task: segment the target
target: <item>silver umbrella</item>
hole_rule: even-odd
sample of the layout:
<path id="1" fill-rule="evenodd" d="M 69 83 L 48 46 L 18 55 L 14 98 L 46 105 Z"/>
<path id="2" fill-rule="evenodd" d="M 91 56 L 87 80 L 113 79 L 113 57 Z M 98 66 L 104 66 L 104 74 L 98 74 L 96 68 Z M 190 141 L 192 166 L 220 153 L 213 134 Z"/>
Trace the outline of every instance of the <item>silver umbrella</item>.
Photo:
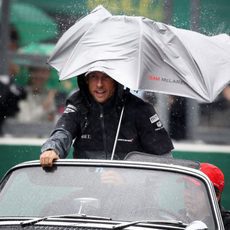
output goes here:
<path id="1" fill-rule="evenodd" d="M 84 36 L 84 35 L 93 25 L 102 20 L 110 16 L 112 16 L 106 9 L 101 6 L 99 6 L 93 10 L 90 14 L 78 21 L 64 33 L 57 43 L 51 56 L 47 62 L 59 71 L 64 68 L 65 65 L 68 58 L 71 54 L 74 48 Z"/>
<path id="2" fill-rule="evenodd" d="M 212 102 L 223 89 L 230 81 L 230 39 L 228 35 L 222 34 L 215 36 L 208 36 L 192 31 L 181 29 L 148 19 L 143 17 L 125 16 L 113 16 L 105 9 L 100 5 L 88 15 L 80 20 L 73 26 L 63 34 L 56 46 L 55 50 L 49 60 L 49 64 L 54 67 L 59 71 L 60 80 L 66 79 L 86 73 L 94 70 L 103 71 L 120 83 L 133 90 L 145 90 L 193 98 L 201 102 Z"/>

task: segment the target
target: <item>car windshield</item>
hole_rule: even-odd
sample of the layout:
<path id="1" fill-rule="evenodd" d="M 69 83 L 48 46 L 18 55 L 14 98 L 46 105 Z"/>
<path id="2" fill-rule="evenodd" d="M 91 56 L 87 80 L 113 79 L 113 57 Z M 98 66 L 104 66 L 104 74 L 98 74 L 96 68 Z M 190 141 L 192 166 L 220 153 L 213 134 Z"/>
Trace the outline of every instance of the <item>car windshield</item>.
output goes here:
<path id="1" fill-rule="evenodd" d="M 56 166 L 52 171 L 47 171 L 39 167 L 27 167 L 16 170 L 12 173 L 6 182 L 1 184 L 0 199 L 0 217 L 24 217 L 22 216 L 40 217 L 52 215 L 77 214 L 82 214 L 109 217 L 115 220 L 124 221 L 149 220 L 179 220 L 185 223 L 189 223 L 195 220 L 201 220 L 207 224 L 210 229 L 214 229 L 215 222 L 213 218 L 212 208 L 209 202 L 209 196 L 203 181 L 195 177 L 177 172 L 148 169 L 116 167 L 114 166 L 109 167 L 87 166 L 71 166 Z"/>

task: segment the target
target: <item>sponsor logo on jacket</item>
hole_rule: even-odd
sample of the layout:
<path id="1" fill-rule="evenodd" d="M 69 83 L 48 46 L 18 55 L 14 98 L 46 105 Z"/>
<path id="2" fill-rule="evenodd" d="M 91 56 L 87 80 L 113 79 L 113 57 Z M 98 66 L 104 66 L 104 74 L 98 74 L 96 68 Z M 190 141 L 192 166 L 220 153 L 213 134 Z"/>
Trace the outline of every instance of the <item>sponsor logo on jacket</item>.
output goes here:
<path id="1" fill-rule="evenodd" d="M 89 134 L 83 134 L 82 136 L 81 134 L 81 139 L 91 139 L 91 135 Z"/>
<path id="2" fill-rule="evenodd" d="M 154 115 L 149 118 L 151 123 L 153 124 L 154 123 L 160 120 L 159 119 L 159 118 L 157 114 Z"/>
<path id="3" fill-rule="evenodd" d="M 155 114 L 149 118 L 152 125 L 153 123 L 155 131 L 161 130 L 163 127 L 163 125 L 160 120 L 157 114 Z"/>
<path id="4" fill-rule="evenodd" d="M 121 142 L 127 142 L 132 143 L 134 139 L 133 138 L 131 139 L 126 139 L 118 138 L 117 140 Z"/>
<path id="5" fill-rule="evenodd" d="M 76 107 L 72 105 L 68 105 L 64 111 L 64 113 L 70 113 L 78 111 L 77 110 L 77 108 Z"/>

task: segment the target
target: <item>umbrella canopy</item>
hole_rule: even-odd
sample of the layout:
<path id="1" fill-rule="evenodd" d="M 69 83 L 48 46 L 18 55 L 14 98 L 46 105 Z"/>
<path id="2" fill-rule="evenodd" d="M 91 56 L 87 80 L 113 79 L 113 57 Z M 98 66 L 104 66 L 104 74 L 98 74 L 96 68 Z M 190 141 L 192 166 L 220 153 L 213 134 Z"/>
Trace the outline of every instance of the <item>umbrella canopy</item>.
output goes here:
<path id="1" fill-rule="evenodd" d="M 40 8 L 36 7 L 31 4 L 15 2 L 10 3 L 10 23 L 13 24 L 18 31 L 20 36 L 20 45 L 23 46 L 31 42 L 36 42 L 54 38 L 57 36 L 58 29 L 57 25 L 53 19 L 49 16 L 42 10 Z"/>
<path id="2" fill-rule="evenodd" d="M 129 88 L 133 90 L 145 90 L 193 98 L 201 102 L 212 102 L 223 89 L 230 81 L 230 39 L 228 35 L 224 34 L 216 36 L 208 36 L 195 32 L 181 29 L 148 19 L 148 18 L 129 16 L 111 16 L 108 11 L 101 7 L 97 7 L 93 12 L 78 22 L 63 35 L 57 44 L 55 51 L 49 59 L 49 63 L 59 71 L 61 81 L 87 72 L 96 70 L 105 72 L 117 81 Z M 74 38 L 71 43 L 66 44 L 66 40 Z"/>
<path id="3" fill-rule="evenodd" d="M 44 67 L 48 67 L 47 63 L 47 59 L 50 55 L 54 49 L 54 44 L 48 43 L 31 43 L 18 49 L 17 53 L 14 55 L 13 60 L 14 58 L 14 63 L 25 66 Z"/>
<path id="4" fill-rule="evenodd" d="M 59 40 L 55 47 L 53 52 L 49 60 L 49 63 L 55 68 L 59 71 L 65 67 L 66 61 L 71 54 L 75 46 L 80 42 L 81 38 L 83 38 L 85 33 L 94 25 L 98 22 L 104 19 L 112 16 L 106 9 L 101 6 L 100 6 L 95 9 L 88 15 L 80 20 L 67 30 L 62 36 Z"/>
<path id="5" fill-rule="evenodd" d="M 52 52 L 53 52 L 54 48 L 54 44 L 50 43 L 30 43 L 29 45 L 22 47 L 18 50 L 18 53 L 21 54 L 36 55 L 45 56 L 49 57 Z"/>

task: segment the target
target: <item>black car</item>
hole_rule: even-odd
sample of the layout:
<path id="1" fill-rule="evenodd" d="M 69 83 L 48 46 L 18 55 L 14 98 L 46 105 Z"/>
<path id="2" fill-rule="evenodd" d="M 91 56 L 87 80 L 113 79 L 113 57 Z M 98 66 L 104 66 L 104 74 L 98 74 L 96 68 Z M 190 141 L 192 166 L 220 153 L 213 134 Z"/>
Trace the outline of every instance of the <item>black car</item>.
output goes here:
<path id="1" fill-rule="evenodd" d="M 223 224 L 212 184 L 208 178 L 197 169 L 199 163 L 160 157 L 154 157 L 140 153 L 131 153 L 125 161 L 109 160 L 57 160 L 52 168 L 43 169 L 37 161 L 26 162 L 18 165 L 9 170 L 2 180 L 0 186 L 0 229 L 82 229 L 137 229 L 141 228 L 152 229 L 201 229 L 224 230 Z"/>

